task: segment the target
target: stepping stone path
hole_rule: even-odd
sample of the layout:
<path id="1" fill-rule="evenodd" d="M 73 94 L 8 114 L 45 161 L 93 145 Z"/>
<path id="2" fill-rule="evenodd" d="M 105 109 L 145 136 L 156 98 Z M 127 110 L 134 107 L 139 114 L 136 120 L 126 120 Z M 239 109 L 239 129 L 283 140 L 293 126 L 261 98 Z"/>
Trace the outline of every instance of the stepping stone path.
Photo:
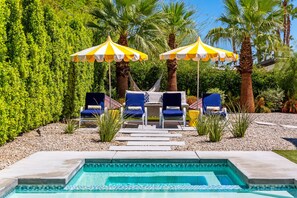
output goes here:
<path id="1" fill-rule="evenodd" d="M 297 129 L 297 126 L 291 125 L 281 125 L 282 127 L 292 129 Z"/>
<path id="2" fill-rule="evenodd" d="M 130 135 L 128 136 L 124 136 L 116 137 L 115 141 L 120 141 L 127 142 L 126 146 L 110 146 L 109 150 L 116 151 L 169 151 L 171 150 L 171 146 L 184 146 L 186 142 L 182 141 L 171 141 L 170 138 L 181 138 L 183 134 L 173 133 L 169 133 L 169 131 L 165 129 L 160 129 L 149 127 L 151 128 L 143 129 L 139 128 L 137 129 L 133 128 L 129 129 L 122 129 L 118 132 L 123 134 Z"/>
<path id="3" fill-rule="evenodd" d="M 256 124 L 263 125 L 271 126 L 275 126 L 278 124 L 267 122 L 265 122 L 255 121 Z"/>

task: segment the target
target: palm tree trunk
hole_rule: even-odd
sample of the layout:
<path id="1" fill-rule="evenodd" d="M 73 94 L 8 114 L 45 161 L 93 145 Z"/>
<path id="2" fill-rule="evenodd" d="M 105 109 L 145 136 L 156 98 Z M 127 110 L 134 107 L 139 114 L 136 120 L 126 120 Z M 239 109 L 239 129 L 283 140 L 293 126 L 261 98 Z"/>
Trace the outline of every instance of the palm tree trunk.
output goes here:
<path id="1" fill-rule="evenodd" d="M 232 45 L 233 53 L 237 53 L 235 39 L 233 35 L 231 39 L 232 39 Z"/>
<path id="2" fill-rule="evenodd" d="M 125 93 L 128 88 L 128 75 L 130 70 L 128 62 L 121 61 L 116 63 L 116 69 L 117 87 L 117 91 L 119 98 L 123 98 L 125 97 Z M 123 34 L 121 34 L 119 40 L 118 39 L 118 44 L 126 46 L 128 46 L 128 44 L 127 33 Z"/>
<path id="3" fill-rule="evenodd" d="M 177 60 L 176 59 L 172 60 L 167 60 L 168 78 L 167 84 L 168 82 L 167 89 L 169 91 L 177 91 L 177 78 L 176 74 L 177 66 Z M 171 49 L 172 49 L 176 48 L 175 35 L 176 34 L 170 34 L 169 37 L 168 44 Z"/>
<path id="4" fill-rule="evenodd" d="M 284 16 L 283 23 L 284 29 L 283 42 L 286 46 L 287 44 L 286 40 L 287 42 L 287 14 L 288 16 L 287 11 L 287 6 L 288 0 L 284 0 L 283 3 L 282 7 L 283 6 L 284 14 L 283 18 Z"/>
<path id="5" fill-rule="evenodd" d="M 241 80 L 241 86 L 240 103 L 241 107 L 246 108 L 247 112 L 252 113 L 255 111 L 254 100 L 252 85 L 252 80 L 251 76 L 253 67 L 253 63 L 251 45 L 250 37 L 246 36 L 243 41 L 242 43 L 240 57 L 240 66 L 239 70 L 241 74 L 242 79 Z"/>
<path id="6" fill-rule="evenodd" d="M 286 34 L 287 32 L 286 41 L 286 45 L 289 46 L 290 46 L 290 33 L 291 23 L 290 16 L 291 15 L 287 14 L 287 22 L 286 20 L 287 23 L 286 28 L 287 26 Z"/>

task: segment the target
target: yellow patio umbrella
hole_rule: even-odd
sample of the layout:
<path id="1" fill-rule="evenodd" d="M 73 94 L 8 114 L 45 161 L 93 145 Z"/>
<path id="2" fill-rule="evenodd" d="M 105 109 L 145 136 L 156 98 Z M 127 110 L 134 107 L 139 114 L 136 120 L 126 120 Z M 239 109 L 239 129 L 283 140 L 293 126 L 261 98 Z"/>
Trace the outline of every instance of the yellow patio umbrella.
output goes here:
<path id="1" fill-rule="evenodd" d="M 145 54 L 141 52 L 131 48 L 114 43 L 108 35 L 107 41 L 100 45 L 89 48 L 76 53 L 71 55 L 72 59 L 72 61 L 77 62 L 95 62 L 93 61 L 102 62 L 108 62 L 109 64 L 109 95 L 111 98 L 111 76 L 110 63 L 114 61 L 118 62 L 122 61 L 122 60 L 126 62 L 133 61 L 138 61 L 147 60 L 148 56 Z"/>
<path id="2" fill-rule="evenodd" d="M 199 96 L 199 68 L 200 60 L 203 61 L 210 61 L 208 60 L 217 61 L 234 61 L 238 60 L 238 55 L 232 52 L 225 50 L 209 46 L 201 41 L 200 37 L 198 37 L 198 40 L 194 43 L 190 45 L 182 47 L 177 48 L 164 53 L 160 54 L 160 59 L 163 60 L 171 60 L 175 59 L 180 60 L 190 60 L 197 61 L 197 104 L 198 104 Z M 198 105 L 197 106 L 198 109 Z"/>

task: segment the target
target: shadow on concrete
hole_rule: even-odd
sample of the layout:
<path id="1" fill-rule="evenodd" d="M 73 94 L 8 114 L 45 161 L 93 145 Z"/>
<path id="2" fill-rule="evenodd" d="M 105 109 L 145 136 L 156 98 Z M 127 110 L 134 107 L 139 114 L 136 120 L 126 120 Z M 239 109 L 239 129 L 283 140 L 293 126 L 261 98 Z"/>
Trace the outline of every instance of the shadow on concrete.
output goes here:
<path id="1" fill-rule="evenodd" d="M 297 138 L 282 138 L 285 140 L 291 142 L 297 149 Z"/>

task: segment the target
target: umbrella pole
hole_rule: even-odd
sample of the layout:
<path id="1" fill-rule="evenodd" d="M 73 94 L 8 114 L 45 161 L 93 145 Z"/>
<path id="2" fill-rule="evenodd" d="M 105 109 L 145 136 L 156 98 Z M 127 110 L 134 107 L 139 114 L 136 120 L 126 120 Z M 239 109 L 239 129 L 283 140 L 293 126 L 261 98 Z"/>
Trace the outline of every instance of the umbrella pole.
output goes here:
<path id="1" fill-rule="evenodd" d="M 199 105 L 199 68 L 200 60 L 198 60 L 197 63 L 197 110 L 199 110 L 198 103 Z"/>
<path id="2" fill-rule="evenodd" d="M 111 70 L 110 61 L 109 63 L 109 98 L 110 96 L 109 103 L 109 107 L 111 110 Z"/>

